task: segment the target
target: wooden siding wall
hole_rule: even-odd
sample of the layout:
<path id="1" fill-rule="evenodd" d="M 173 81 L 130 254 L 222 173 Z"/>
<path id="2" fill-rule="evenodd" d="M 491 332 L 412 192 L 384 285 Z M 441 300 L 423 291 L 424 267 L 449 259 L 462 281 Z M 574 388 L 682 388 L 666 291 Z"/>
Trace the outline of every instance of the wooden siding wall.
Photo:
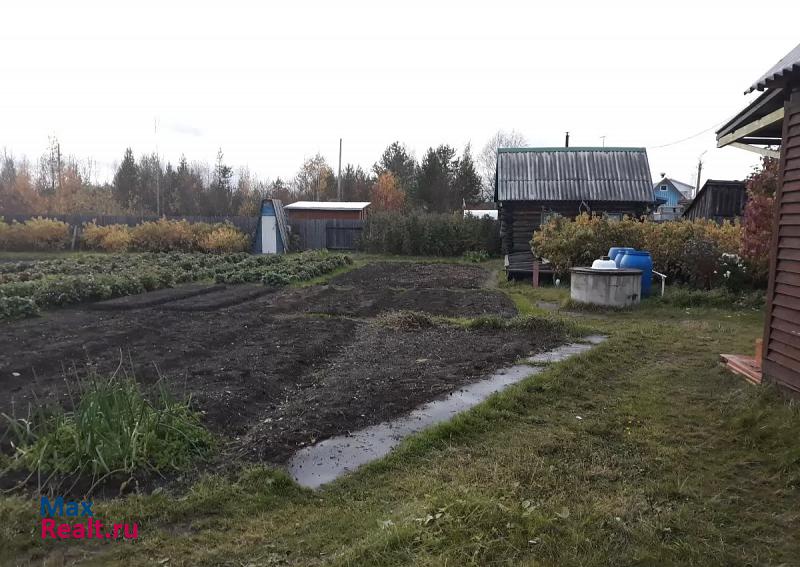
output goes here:
<path id="1" fill-rule="evenodd" d="M 691 220 L 703 218 L 714 220 L 718 222 L 727 219 L 732 220 L 737 217 L 741 217 L 747 200 L 746 188 L 742 186 L 724 185 L 711 185 L 698 198 L 699 200 L 684 215 Z"/>
<path id="2" fill-rule="evenodd" d="M 795 85 L 794 91 L 786 102 L 780 165 L 782 180 L 776 202 L 775 234 L 771 254 L 770 279 L 767 296 L 767 315 L 765 323 L 763 373 L 766 378 L 789 390 L 800 393 L 800 85 Z"/>
<path id="3" fill-rule="evenodd" d="M 363 230 L 364 221 L 358 220 L 329 220 L 311 219 L 309 220 L 290 220 L 292 234 L 299 238 L 299 246 L 301 250 L 316 249 L 345 250 L 356 250 Z"/>

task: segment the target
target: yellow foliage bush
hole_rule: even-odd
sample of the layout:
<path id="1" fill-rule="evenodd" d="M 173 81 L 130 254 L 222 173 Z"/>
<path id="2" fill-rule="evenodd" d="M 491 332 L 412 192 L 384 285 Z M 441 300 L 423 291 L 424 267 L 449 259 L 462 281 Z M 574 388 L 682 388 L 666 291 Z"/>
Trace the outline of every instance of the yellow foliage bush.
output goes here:
<path id="1" fill-rule="evenodd" d="M 69 224 L 60 221 L 37 217 L 21 223 L 15 222 L 8 224 L 0 221 L 0 248 L 4 250 L 58 250 L 63 249 L 68 245 L 70 237 Z"/>
<path id="2" fill-rule="evenodd" d="M 583 214 L 573 220 L 561 217 L 554 218 L 534 232 L 531 246 L 535 255 L 548 259 L 559 274 L 566 274 L 571 267 L 591 265 L 592 261 L 606 254 L 611 246 L 627 246 L 649 251 L 653 261 L 654 269 L 668 275 L 672 281 L 685 281 L 691 271 L 685 257 L 685 246 L 688 241 L 707 240 L 713 242 L 721 253 L 738 254 L 742 235 L 741 226 L 727 221 L 720 225 L 712 221 L 704 219 L 691 221 L 685 220 L 659 223 L 647 221 L 643 222 L 628 218 L 621 221 L 615 221 L 602 216 Z"/>
<path id="3" fill-rule="evenodd" d="M 82 234 L 82 238 L 84 246 L 89 249 L 110 252 L 124 252 L 128 250 L 132 241 L 132 236 L 130 226 L 117 224 L 115 225 L 99 226 L 94 223 L 89 223 L 84 226 Z"/>
<path id="4" fill-rule="evenodd" d="M 247 251 L 249 247 L 249 237 L 231 225 L 220 225 L 213 228 L 210 232 L 200 239 L 198 243 L 200 249 L 206 252 L 221 253 L 227 253 Z"/>
<path id="5" fill-rule="evenodd" d="M 131 242 L 133 249 L 141 251 L 156 252 L 181 251 L 190 251 L 197 249 L 190 223 L 185 220 L 172 220 L 160 219 L 157 221 L 145 222 L 132 228 L 131 233 Z"/>

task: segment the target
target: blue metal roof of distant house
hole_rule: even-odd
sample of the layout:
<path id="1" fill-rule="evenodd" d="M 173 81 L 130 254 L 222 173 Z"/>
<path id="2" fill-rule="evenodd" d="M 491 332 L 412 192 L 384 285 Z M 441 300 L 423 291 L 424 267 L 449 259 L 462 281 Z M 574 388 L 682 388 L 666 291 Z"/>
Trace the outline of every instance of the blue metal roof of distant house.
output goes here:
<path id="1" fill-rule="evenodd" d="M 535 200 L 540 201 L 621 201 L 654 203 L 652 180 L 647 154 L 645 148 L 632 148 L 563 147 L 559 148 L 499 148 L 497 157 L 495 201 Z"/>

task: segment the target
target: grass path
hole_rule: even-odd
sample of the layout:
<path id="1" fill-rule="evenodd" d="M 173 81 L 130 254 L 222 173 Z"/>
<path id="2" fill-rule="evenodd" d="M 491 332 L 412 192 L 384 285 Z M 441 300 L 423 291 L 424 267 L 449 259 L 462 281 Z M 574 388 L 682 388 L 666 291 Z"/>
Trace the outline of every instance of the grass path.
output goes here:
<path id="1" fill-rule="evenodd" d="M 101 516 L 114 521 L 139 521 L 142 540 L 135 544 L 114 543 L 37 546 L 34 504 L 17 498 L 1 498 L 0 559 L 75 560 L 96 564 L 237 565 L 754 565 L 800 565 L 800 412 L 770 389 L 752 387 L 721 369 L 717 361 L 719 352 L 748 352 L 761 330 L 761 315 L 751 311 L 691 309 L 646 305 L 630 312 L 572 315 L 611 338 L 588 353 L 553 366 L 448 423 L 413 438 L 394 453 L 317 493 L 298 488 L 282 474 L 260 469 L 245 471 L 237 480 L 210 477 L 176 499 L 160 494 L 95 505 Z M 537 312 L 536 302 L 563 299 L 565 291 L 501 285 L 524 311 Z"/>

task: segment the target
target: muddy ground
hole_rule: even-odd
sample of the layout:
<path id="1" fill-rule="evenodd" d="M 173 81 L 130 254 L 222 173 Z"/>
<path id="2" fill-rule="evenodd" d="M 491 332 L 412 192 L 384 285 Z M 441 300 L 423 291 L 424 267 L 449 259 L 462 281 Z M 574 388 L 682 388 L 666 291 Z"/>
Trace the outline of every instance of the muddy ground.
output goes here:
<path id="1" fill-rule="evenodd" d="M 326 285 L 270 291 L 258 285 L 219 287 L 209 291 L 196 286 L 88 306 L 51 312 L 40 318 L 0 324 L 0 412 L 21 414 L 35 399 L 69 404 L 66 382 L 73 371 L 109 373 L 122 363 L 147 384 L 162 376 L 176 392 L 190 393 L 208 428 L 227 440 L 225 454 L 279 464 L 304 445 L 395 417 L 524 356 L 554 347 L 562 337 L 525 335 L 517 332 L 492 330 L 470 331 L 457 326 L 441 325 L 419 330 L 402 330 L 377 323 L 375 315 L 402 308 L 450 316 L 473 316 L 490 312 L 508 317 L 516 313 L 513 305 L 503 293 L 488 288 L 491 274 L 476 266 L 445 264 L 378 263 L 335 277 Z"/>

